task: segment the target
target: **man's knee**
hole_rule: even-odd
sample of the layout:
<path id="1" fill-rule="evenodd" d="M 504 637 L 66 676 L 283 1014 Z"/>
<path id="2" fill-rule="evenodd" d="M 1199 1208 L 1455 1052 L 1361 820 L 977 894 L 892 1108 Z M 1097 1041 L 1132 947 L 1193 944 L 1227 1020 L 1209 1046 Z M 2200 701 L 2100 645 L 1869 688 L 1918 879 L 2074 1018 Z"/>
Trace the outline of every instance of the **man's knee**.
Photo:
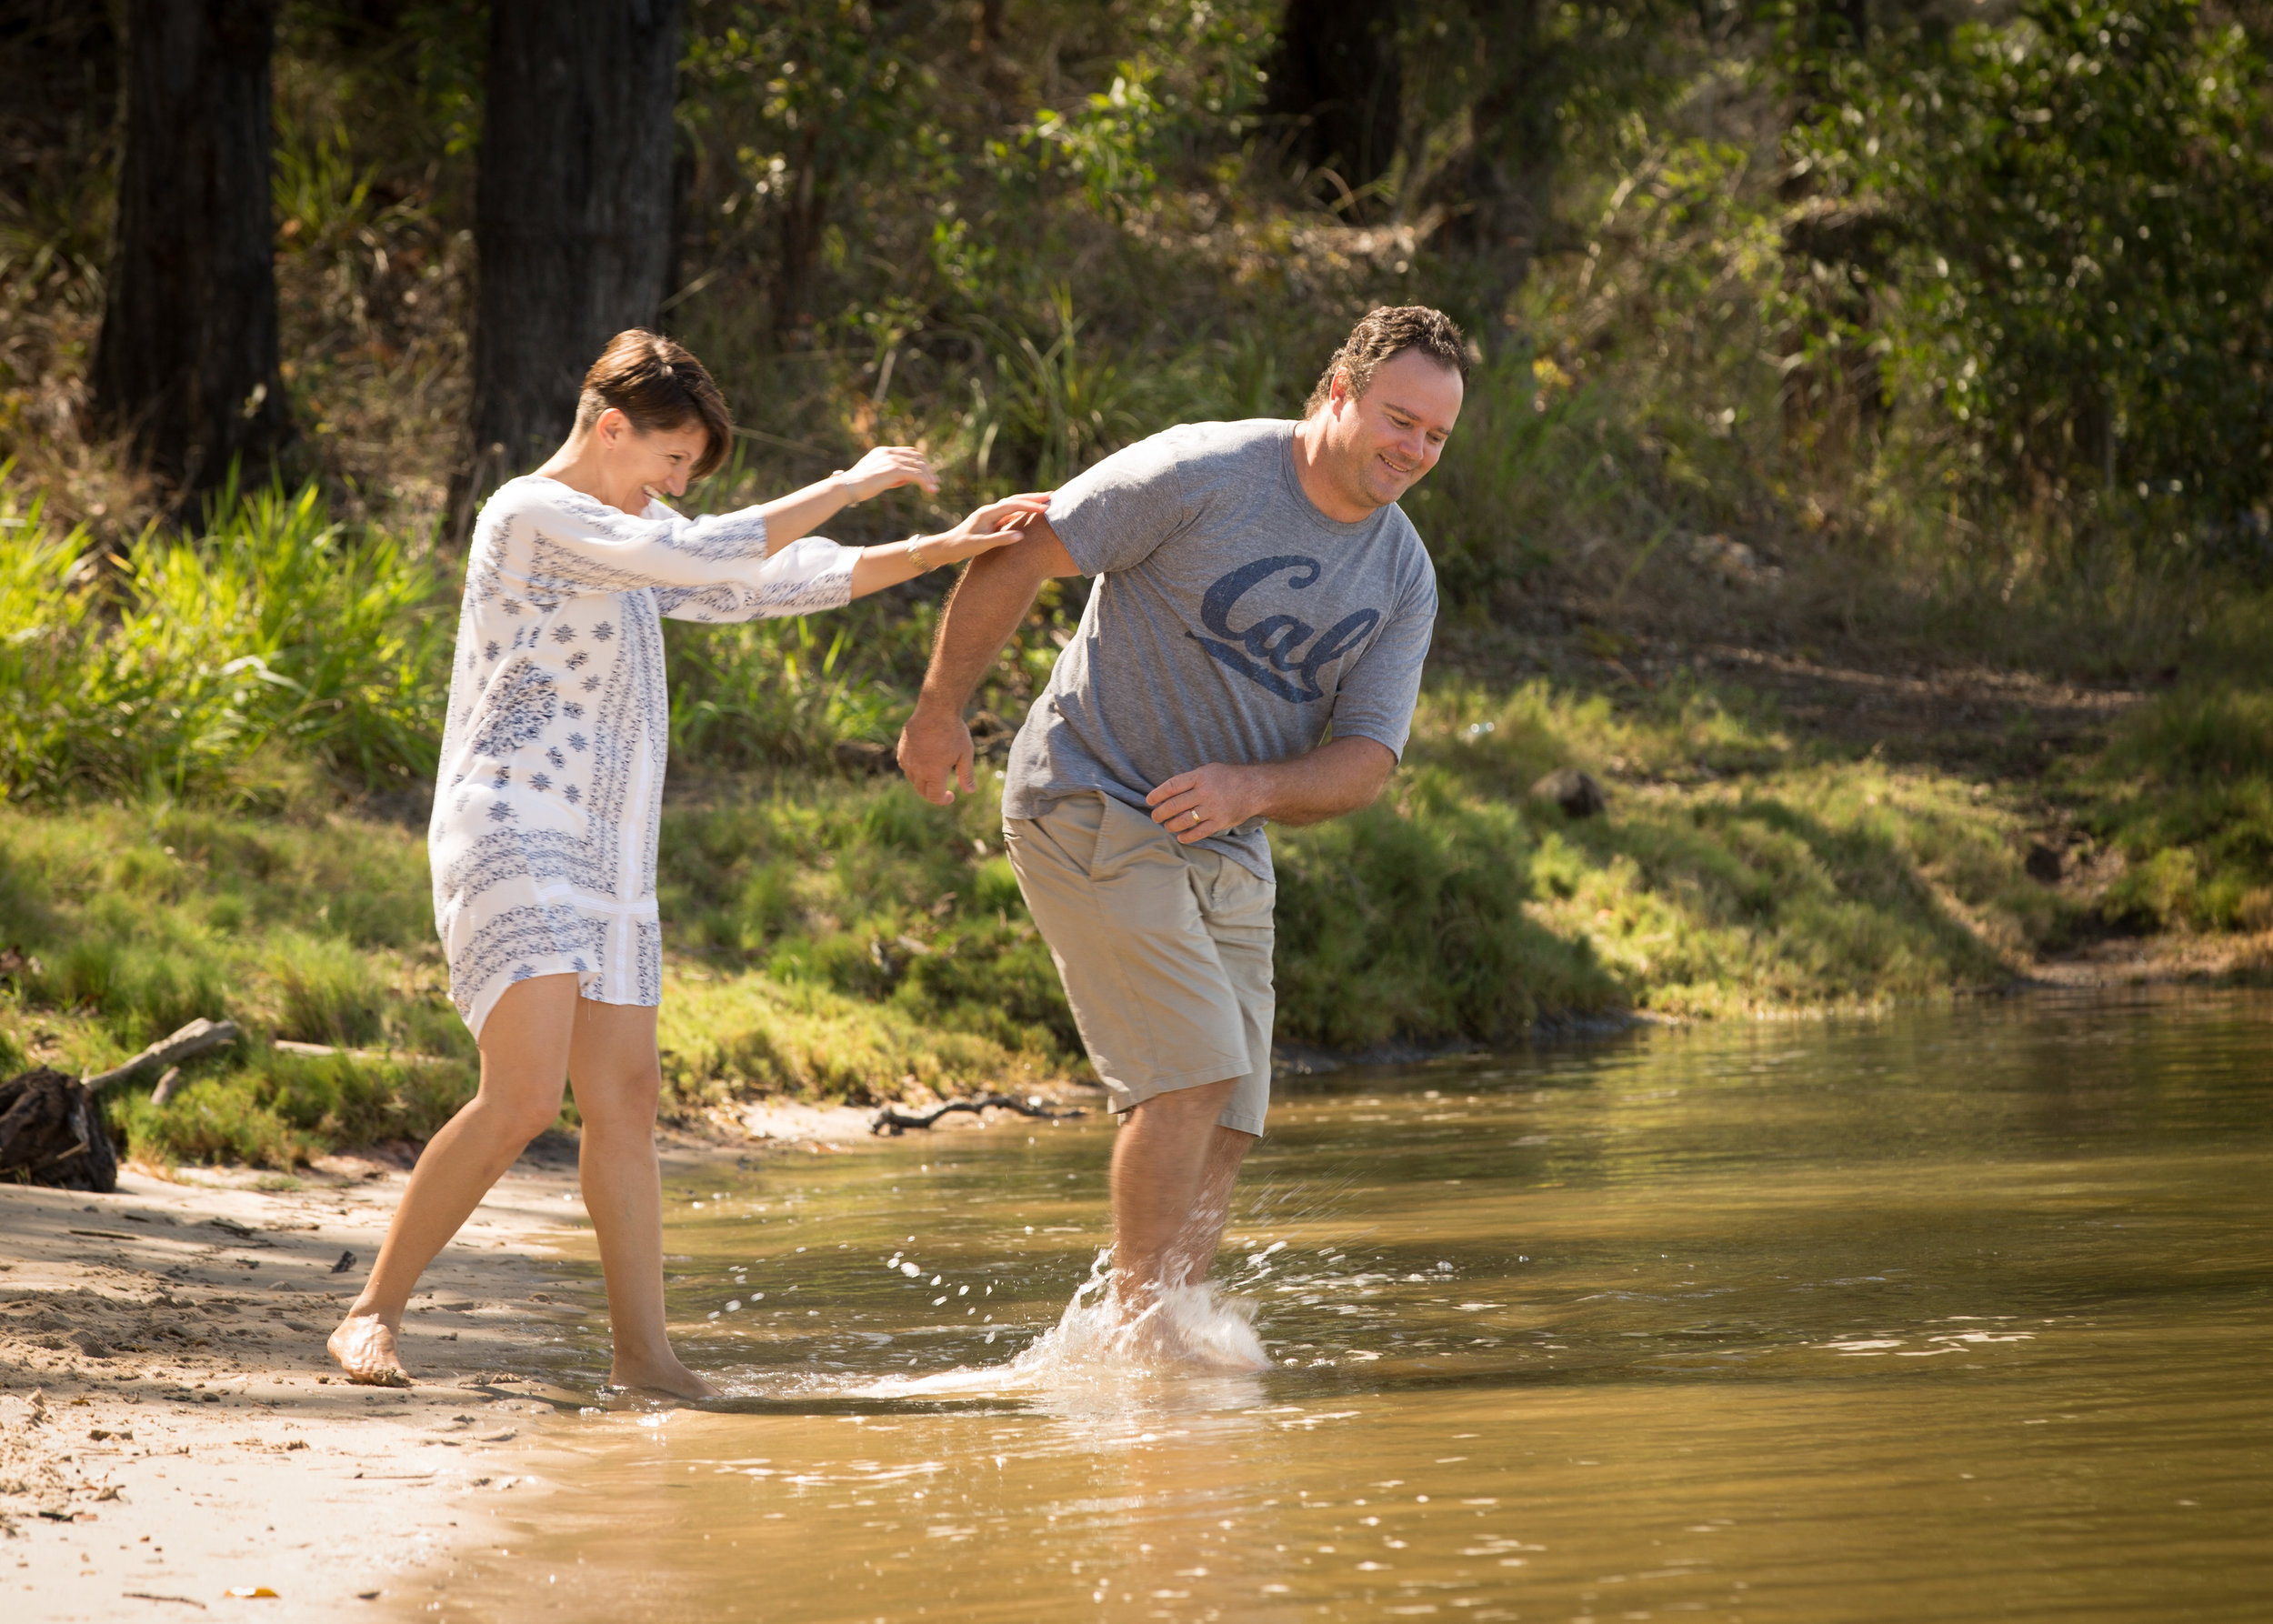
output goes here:
<path id="1" fill-rule="evenodd" d="M 1238 1078 L 1225 1079 L 1167 1090 L 1141 1099 L 1125 1113 L 1124 1121 L 1132 1121 L 1150 1112 L 1152 1120 L 1180 1121 L 1193 1118 L 1212 1118 L 1219 1114 L 1238 1085 Z"/>

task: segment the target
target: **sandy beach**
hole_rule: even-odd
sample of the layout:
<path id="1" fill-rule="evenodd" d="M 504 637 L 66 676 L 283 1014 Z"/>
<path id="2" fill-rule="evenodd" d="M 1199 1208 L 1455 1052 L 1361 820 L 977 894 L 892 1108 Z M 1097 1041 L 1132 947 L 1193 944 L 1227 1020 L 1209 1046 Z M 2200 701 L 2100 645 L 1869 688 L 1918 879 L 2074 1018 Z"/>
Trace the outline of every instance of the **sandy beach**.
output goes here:
<path id="1" fill-rule="evenodd" d="M 503 1516 L 526 1517 L 546 1489 L 550 1457 L 526 1435 L 533 1420 L 576 1399 L 536 1380 L 531 1358 L 546 1340 L 606 1312 L 597 1282 L 560 1268 L 578 1218 L 574 1140 L 547 1135 L 509 1172 L 426 1276 L 406 1319 L 402 1352 L 416 1381 L 407 1391 L 356 1388 L 337 1378 L 322 1344 L 369 1266 L 407 1177 L 400 1157 L 328 1157 L 295 1179 L 187 1168 L 170 1180 L 130 1170 L 109 1196 L 0 1185 L 0 1616 L 14 1620 L 176 1619 L 256 1605 L 266 1619 L 398 1614 L 420 1579 L 457 1552 L 510 1543 Z M 664 1146 L 666 1178 L 721 1158 L 802 1151 L 866 1137 L 864 1112 L 779 1105 L 747 1108 L 734 1123 L 740 1143 L 674 1138 Z"/>

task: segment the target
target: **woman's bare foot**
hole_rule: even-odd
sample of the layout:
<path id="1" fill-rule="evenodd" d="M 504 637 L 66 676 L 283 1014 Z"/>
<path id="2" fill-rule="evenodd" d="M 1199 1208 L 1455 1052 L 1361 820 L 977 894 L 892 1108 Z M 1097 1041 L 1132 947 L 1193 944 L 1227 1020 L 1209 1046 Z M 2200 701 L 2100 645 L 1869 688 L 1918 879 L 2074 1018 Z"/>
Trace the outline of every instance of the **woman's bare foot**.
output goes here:
<path id="1" fill-rule="evenodd" d="M 403 1388 L 412 1386 L 410 1376 L 401 1362 L 396 1348 L 395 1329 L 376 1315 L 348 1315 L 327 1339 L 326 1349 L 355 1384 Z"/>
<path id="2" fill-rule="evenodd" d="M 611 1371 L 610 1386 L 628 1390 L 658 1392 L 679 1398 L 696 1399 L 719 1396 L 716 1388 L 672 1356 L 661 1361 L 640 1363 L 618 1357 Z"/>

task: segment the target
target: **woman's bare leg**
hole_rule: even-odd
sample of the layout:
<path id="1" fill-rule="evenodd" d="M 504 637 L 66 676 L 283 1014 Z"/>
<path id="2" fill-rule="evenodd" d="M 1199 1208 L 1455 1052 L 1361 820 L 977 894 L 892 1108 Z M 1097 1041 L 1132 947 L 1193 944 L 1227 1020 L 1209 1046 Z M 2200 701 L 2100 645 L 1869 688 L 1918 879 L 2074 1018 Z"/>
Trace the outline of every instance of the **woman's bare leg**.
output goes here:
<path id="1" fill-rule="evenodd" d="M 365 1286 L 326 1346 L 354 1381 L 387 1386 L 409 1385 L 396 1345 L 402 1314 L 421 1274 L 528 1143 L 557 1118 L 567 1071 L 577 997 L 576 976 L 563 974 L 536 977 L 511 987 L 501 996 L 482 1028 L 479 1092 L 429 1142 L 420 1156 Z"/>
<path id="2" fill-rule="evenodd" d="M 660 1081 L 655 1008 L 584 1002 L 577 1005 L 567 1066 L 582 1125 L 580 1167 L 585 1204 L 595 1224 L 607 1289 L 614 1343 L 613 1384 L 690 1398 L 712 1397 L 716 1390 L 678 1359 L 667 1339 L 663 1288 L 660 1182 L 654 1135 Z"/>

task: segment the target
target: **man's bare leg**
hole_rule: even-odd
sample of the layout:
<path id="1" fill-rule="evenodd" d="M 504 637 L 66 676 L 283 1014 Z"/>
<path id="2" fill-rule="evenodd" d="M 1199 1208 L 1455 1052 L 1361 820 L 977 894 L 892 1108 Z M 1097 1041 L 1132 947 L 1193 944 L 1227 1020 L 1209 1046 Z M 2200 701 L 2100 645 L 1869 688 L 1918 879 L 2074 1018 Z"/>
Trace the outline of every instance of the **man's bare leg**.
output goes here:
<path id="1" fill-rule="evenodd" d="M 483 1028 L 479 1091 L 428 1143 L 420 1156 L 367 1281 L 326 1347 L 353 1381 L 383 1386 L 410 1385 L 396 1345 L 403 1311 L 422 1273 L 528 1143 L 557 1118 L 568 1062 L 573 1013 L 577 1003 L 576 977 L 563 974 L 531 978 L 503 993 Z"/>
<path id="2" fill-rule="evenodd" d="M 1197 1283 L 1209 1278 L 1228 1218 L 1233 1189 L 1245 1157 L 1259 1137 L 1217 1125 L 1206 1146 L 1205 1161 L 1182 1234 L 1170 1254 L 1165 1277 L 1169 1283 Z"/>
<path id="3" fill-rule="evenodd" d="M 655 1008 L 581 1001 L 576 1008 L 568 1068 L 581 1120 L 580 1172 L 585 1204 L 594 1222 L 607 1291 L 614 1351 L 612 1385 L 658 1391 L 686 1398 L 714 1396 L 716 1389 L 682 1363 L 667 1340 L 663 1285 L 659 1168 L 653 1138 L 660 1084 Z"/>
<path id="4" fill-rule="evenodd" d="M 1111 1165 L 1111 1197 L 1115 1223 L 1114 1299 L 1125 1318 L 1133 1318 L 1151 1306 L 1164 1286 L 1182 1283 L 1191 1253 L 1189 1239 L 1195 1210 L 1216 1169 L 1217 1118 L 1237 1085 L 1235 1078 L 1157 1095 L 1126 1113 L 1116 1138 Z"/>

